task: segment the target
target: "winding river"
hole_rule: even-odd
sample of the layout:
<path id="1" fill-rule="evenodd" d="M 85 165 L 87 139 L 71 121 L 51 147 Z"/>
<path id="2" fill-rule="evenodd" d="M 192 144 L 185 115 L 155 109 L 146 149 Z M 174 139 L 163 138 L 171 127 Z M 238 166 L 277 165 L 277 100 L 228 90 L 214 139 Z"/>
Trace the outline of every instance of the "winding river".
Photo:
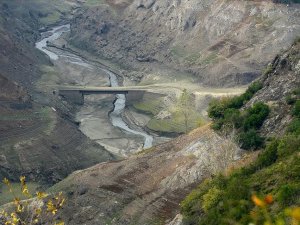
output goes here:
<path id="1" fill-rule="evenodd" d="M 36 48 L 42 51 L 48 55 L 52 61 L 58 60 L 60 58 L 67 58 L 70 63 L 78 65 L 82 67 L 89 68 L 96 66 L 103 71 L 109 76 L 110 86 L 115 87 L 119 86 L 117 77 L 114 73 L 110 71 L 88 62 L 80 57 L 74 54 L 67 51 L 62 51 L 58 54 L 52 51 L 47 48 L 47 43 L 52 42 L 60 38 L 63 33 L 70 31 L 70 24 L 55 27 L 49 31 L 42 33 L 43 39 L 36 43 Z M 144 137 L 144 142 L 143 147 L 144 149 L 152 147 L 153 140 L 152 136 L 144 132 L 136 130 L 131 129 L 122 118 L 122 114 L 125 108 L 126 104 L 126 96 L 123 94 L 117 94 L 116 99 L 114 103 L 114 110 L 109 114 L 110 120 L 113 126 L 117 127 L 126 132 L 136 135 Z"/>

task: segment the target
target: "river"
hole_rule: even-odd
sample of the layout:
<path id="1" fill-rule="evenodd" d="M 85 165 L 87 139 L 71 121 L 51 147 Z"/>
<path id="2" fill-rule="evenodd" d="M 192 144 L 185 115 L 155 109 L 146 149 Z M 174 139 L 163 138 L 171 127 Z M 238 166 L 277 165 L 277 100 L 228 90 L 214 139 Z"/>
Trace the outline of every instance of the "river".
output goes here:
<path id="1" fill-rule="evenodd" d="M 67 59 L 66 63 L 67 62 L 79 66 L 83 70 L 88 69 L 92 69 L 96 67 L 105 73 L 109 78 L 109 82 L 110 86 L 115 87 L 119 86 L 117 75 L 110 71 L 99 66 L 89 62 L 79 56 L 74 54 L 67 51 L 60 50 L 59 53 L 47 47 L 47 42 L 52 42 L 60 38 L 64 32 L 70 32 L 70 25 L 64 25 L 55 27 L 48 31 L 41 34 L 43 39 L 36 43 L 35 47 L 47 54 L 53 62 L 58 61 L 63 64 L 63 61 L 58 59 Z M 114 103 L 114 107 L 113 111 L 109 114 L 109 118 L 113 126 L 121 129 L 124 133 L 128 132 L 134 135 L 142 137 L 144 141 L 143 146 L 144 149 L 152 147 L 153 137 L 145 132 L 138 130 L 134 130 L 130 128 L 122 118 L 122 114 L 124 111 L 126 104 L 126 96 L 123 94 L 117 94 Z M 83 133 L 84 133 L 92 139 L 93 139 L 93 135 L 91 131 L 87 131 L 84 126 L 79 126 Z M 91 116 L 87 113 L 83 113 L 87 118 L 81 118 L 82 123 Z M 95 127 L 101 127 L 101 124 L 96 125 Z"/>

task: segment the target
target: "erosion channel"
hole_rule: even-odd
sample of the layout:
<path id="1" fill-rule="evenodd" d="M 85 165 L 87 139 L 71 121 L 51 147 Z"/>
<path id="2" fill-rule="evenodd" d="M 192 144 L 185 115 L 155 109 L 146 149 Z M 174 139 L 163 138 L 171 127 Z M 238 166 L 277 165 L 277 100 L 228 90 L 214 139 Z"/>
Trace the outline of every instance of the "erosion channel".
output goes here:
<path id="1" fill-rule="evenodd" d="M 89 95 L 85 96 L 84 104 L 80 108 L 75 118 L 80 124 L 79 128 L 85 135 L 94 140 L 116 155 L 126 156 L 134 151 L 152 147 L 153 137 L 141 129 L 134 130 L 123 120 L 122 116 L 126 103 L 126 96 L 123 94 L 117 94 L 116 96 L 110 95 Z M 90 62 L 77 55 L 66 50 L 46 46 L 49 43 L 59 43 L 62 36 L 67 34 L 70 30 L 70 25 L 64 25 L 55 27 L 49 31 L 41 33 L 43 39 L 36 43 L 36 47 L 48 55 L 54 65 L 48 68 L 42 68 L 45 74 L 43 79 L 46 84 L 84 85 L 85 86 L 110 86 L 115 87 L 119 86 L 118 78 L 116 74 L 102 67 L 94 62 Z"/>

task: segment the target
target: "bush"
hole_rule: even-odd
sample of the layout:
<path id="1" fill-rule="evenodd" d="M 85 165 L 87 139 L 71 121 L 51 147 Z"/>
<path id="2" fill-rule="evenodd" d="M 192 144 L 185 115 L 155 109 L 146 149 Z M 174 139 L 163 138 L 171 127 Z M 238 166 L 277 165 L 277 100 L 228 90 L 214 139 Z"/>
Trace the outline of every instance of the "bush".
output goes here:
<path id="1" fill-rule="evenodd" d="M 292 105 L 296 102 L 296 98 L 295 98 L 290 94 L 288 95 L 287 95 L 285 99 L 287 104 Z"/>
<path id="2" fill-rule="evenodd" d="M 228 123 L 233 124 L 235 128 L 239 128 L 241 125 L 241 118 L 240 114 L 241 114 L 239 110 L 238 109 L 228 108 L 230 109 L 226 109 L 224 113 L 224 122 L 225 120 L 227 124 Z"/>
<path id="3" fill-rule="evenodd" d="M 238 138 L 241 148 L 245 149 L 246 150 L 255 150 L 263 146 L 264 140 L 264 138 L 260 137 L 260 136 L 257 132 L 257 131 L 252 129 L 252 130 L 247 131 L 240 134 Z"/>
<path id="4" fill-rule="evenodd" d="M 256 161 L 255 166 L 257 168 L 261 168 L 269 166 L 276 162 L 276 161 L 278 157 L 277 153 L 279 144 L 279 140 L 276 139 L 267 145 L 266 149 L 262 151 L 260 155 L 258 157 Z"/>
<path id="5" fill-rule="evenodd" d="M 215 187 L 211 189 L 209 189 L 209 190 L 205 195 L 204 193 L 202 200 L 203 200 L 202 205 L 203 208 L 206 212 L 213 207 L 218 203 L 222 195 L 222 191 Z"/>
<path id="6" fill-rule="evenodd" d="M 230 98 L 223 98 L 219 100 L 212 100 L 210 104 L 209 105 L 208 112 L 208 116 L 213 119 L 217 119 L 225 117 L 224 116 L 224 114 L 227 109 L 239 109 L 248 101 L 252 98 L 255 93 L 263 87 L 262 83 L 257 81 L 251 84 L 248 88 L 244 94 Z"/>
<path id="7" fill-rule="evenodd" d="M 226 110 L 228 104 L 228 100 L 227 98 L 223 98 L 221 99 L 215 99 L 210 102 L 208 110 L 208 116 L 213 119 L 218 119 L 223 118 L 225 110 Z"/>
<path id="8" fill-rule="evenodd" d="M 259 129 L 262 125 L 264 121 L 267 117 L 268 116 L 270 111 L 269 107 L 265 104 L 260 102 L 253 104 L 253 107 L 249 108 L 247 111 L 247 112 L 246 116 L 244 120 L 243 127 L 244 131 L 246 131 L 252 129 Z"/>
<path id="9" fill-rule="evenodd" d="M 253 95 L 261 89 L 263 88 L 263 84 L 261 82 L 257 81 L 256 81 L 252 83 L 248 88 L 246 92 L 247 94 L 247 92 Z"/>
<path id="10" fill-rule="evenodd" d="M 292 134 L 299 135 L 300 135 L 300 119 L 298 118 L 294 119 L 293 119 L 291 123 L 288 127 L 287 131 Z"/>
<path id="11" fill-rule="evenodd" d="M 221 130 L 222 127 L 224 123 L 224 120 L 222 119 L 215 121 L 211 126 L 212 129 L 215 130 Z"/>
<path id="12" fill-rule="evenodd" d="M 297 117 L 300 118 L 300 100 L 297 100 L 294 105 L 292 112 L 292 115 Z"/>
<path id="13" fill-rule="evenodd" d="M 278 146 L 278 156 L 281 157 L 287 156 L 297 151 L 300 151 L 300 137 L 295 135 L 287 135 L 281 139 Z"/>
<path id="14" fill-rule="evenodd" d="M 278 195 L 278 199 L 279 203 L 283 206 L 287 206 L 294 203 L 295 197 L 299 192 L 300 187 L 295 185 L 289 184 L 287 184 L 283 186 L 279 189 Z"/>

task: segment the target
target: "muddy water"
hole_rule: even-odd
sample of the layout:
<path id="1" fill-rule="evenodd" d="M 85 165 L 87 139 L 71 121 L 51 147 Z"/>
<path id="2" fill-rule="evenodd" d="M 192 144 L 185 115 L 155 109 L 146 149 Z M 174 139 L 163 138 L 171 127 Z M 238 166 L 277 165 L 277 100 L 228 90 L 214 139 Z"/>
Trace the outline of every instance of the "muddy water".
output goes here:
<path id="1" fill-rule="evenodd" d="M 114 98 L 106 96 L 94 95 L 85 96 L 85 102 L 77 114 L 77 118 L 80 123 L 80 128 L 83 133 L 103 146 L 113 153 L 125 156 L 137 150 L 139 150 L 152 147 L 153 137 L 142 130 L 134 130 L 129 127 L 122 118 L 122 114 L 126 104 L 126 96 L 123 94 L 117 94 L 114 103 L 113 111 L 108 115 L 109 108 L 108 101 L 112 102 Z M 64 33 L 70 31 L 70 25 L 62 25 L 42 34 L 43 39 L 36 43 L 36 47 L 48 55 L 57 69 L 62 74 L 68 73 L 67 83 L 72 83 L 76 85 L 97 85 L 102 86 L 109 85 L 114 87 L 119 86 L 117 76 L 111 72 L 85 60 L 78 56 L 67 51 L 59 50 L 46 47 L 48 42 L 54 42 Z"/>

